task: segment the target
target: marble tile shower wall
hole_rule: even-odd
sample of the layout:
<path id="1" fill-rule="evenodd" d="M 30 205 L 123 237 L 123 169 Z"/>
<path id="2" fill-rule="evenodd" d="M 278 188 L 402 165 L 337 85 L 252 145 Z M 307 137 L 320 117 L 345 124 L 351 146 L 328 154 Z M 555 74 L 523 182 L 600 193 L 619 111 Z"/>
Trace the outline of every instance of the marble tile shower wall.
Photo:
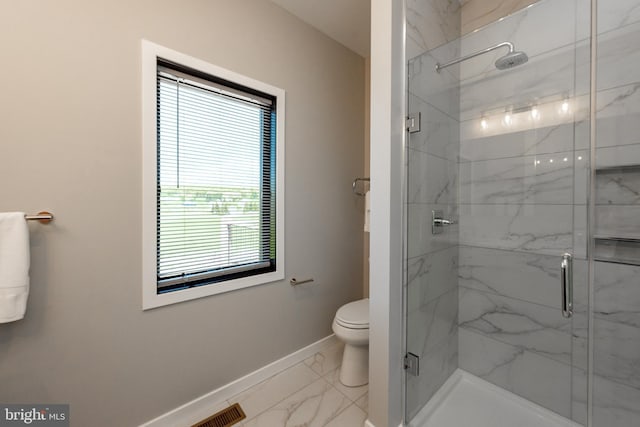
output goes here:
<path id="1" fill-rule="evenodd" d="M 597 110 L 596 165 L 596 236 L 632 238 L 640 238 L 640 0 L 621 0 L 614 2 L 598 1 Z M 595 262 L 593 313 L 594 352 L 593 418 L 595 426 L 619 427 L 637 425 L 640 414 L 640 266 L 618 264 L 607 262 Z M 640 250 L 637 245 L 631 249 L 635 258 L 640 257 Z"/>
<path id="2" fill-rule="evenodd" d="M 458 366 L 458 327 L 457 323 L 458 303 L 458 226 L 447 227 L 442 234 L 433 235 L 431 231 L 431 211 L 435 209 L 443 210 L 446 217 L 456 218 L 457 212 L 457 192 L 459 140 L 459 76 L 454 72 L 435 73 L 435 64 L 459 53 L 459 41 L 455 41 L 431 50 L 409 61 L 409 113 L 421 113 L 422 120 L 420 132 L 410 134 L 407 151 L 407 168 L 408 172 L 407 193 L 408 248 L 407 279 L 408 316 L 407 333 L 407 350 L 420 356 L 420 374 L 416 377 L 409 376 L 407 383 L 407 413 L 411 419 L 427 402 Z"/>
<path id="3" fill-rule="evenodd" d="M 506 71 L 497 71 L 493 61 L 506 53 L 505 49 L 462 63 L 459 68 L 460 77 L 459 230 L 459 366 L 468 371 L 568 418 L 585 423 L 586 382 L 571 378 L 586 378 L 587 361 L 586 274 L 586 227 L 589 151 L 588 95 L 589 91 L 589 0 L 543 0 L 528 8 L 462 38 L 461 51 L 462 56 L 507 40 L 529 55 L 529 63 Z M 575 256 L 576 313 L 573 319 L 564 319 L 560 307 L 560 258 L 565 251 Z"/>
<path id="4" fill-rule="evenodd" d="M 513 13 L 529 5 L 534 3 L 539 0 L 459 0 L 462 6 L 461 23 L 462 34 L 466 34 L 476 29 L 480 28 L 497 20 Z"/>
<path id="5" fill-rule="evenodd" d="M 460 37 L 461 11 L 459 0 L 406 0 L 406 56 L 407 60 L 413 59 L 427 51 L 456 40 Z"/>
<path id="6" fill-rule="evenodd" d="M 407 58 L 412 59 L 427 51 L 459 38 L 459 37 L 516 12 L 525 7 L 540 0 L 406 0 L 407 16 Z"/>

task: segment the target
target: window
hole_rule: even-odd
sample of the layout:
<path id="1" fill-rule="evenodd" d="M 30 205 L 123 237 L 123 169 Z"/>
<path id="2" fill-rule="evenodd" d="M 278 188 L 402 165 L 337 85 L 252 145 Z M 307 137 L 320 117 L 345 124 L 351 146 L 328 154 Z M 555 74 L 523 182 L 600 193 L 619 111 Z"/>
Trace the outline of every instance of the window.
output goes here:
<path id="1" fill-rule="evenodd" d="M 143 149 L 143 308 L 150 308 L 269 282 L 284 278 L 282 238 L 283 141 L 284 92 L 279 89 L 148 42 L 143 42 L 143 118 L 144 122 Z"/>

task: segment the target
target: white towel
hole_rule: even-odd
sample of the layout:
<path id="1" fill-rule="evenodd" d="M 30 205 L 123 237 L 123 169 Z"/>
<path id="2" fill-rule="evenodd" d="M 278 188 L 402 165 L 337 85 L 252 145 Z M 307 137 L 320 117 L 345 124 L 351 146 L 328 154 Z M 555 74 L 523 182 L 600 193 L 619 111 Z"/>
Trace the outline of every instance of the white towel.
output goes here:
<path id="1" fill-rule="evenodd" d="M 365 192 L 365 211 L 364 230 L 366 232 L 370 232 L 370 191 Z"/>
<path id="2" fill-rule="evenodd" d="M 30 261 L 29 234 L 24 212 L 11 212 L 9 213 L 0 213 L 0 323 L 4 323 L 19 320 L 24 317 L 29 290 L 29 269 Z"/>

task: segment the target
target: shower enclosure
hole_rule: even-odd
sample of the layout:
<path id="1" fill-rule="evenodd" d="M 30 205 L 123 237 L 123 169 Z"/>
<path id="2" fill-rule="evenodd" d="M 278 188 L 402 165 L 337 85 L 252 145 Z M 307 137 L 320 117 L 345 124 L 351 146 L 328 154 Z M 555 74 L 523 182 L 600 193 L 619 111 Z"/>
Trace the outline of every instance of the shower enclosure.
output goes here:
<path id="1" fill-rule="evenodd" d="M 528 6 L 509 14 L 501 12 L 509 2 L 523 7 L 523 1 L 406 0 L 407 109 L 405 226 L 405 425 L 427 426 L 435 412 L 454 396 L 452 379 L 464 375 L 481 388 L 509 392 L 495 396 L 513 396 L 543 419 L 539 425 L 640 426 L 640 0 L 529 0 Z M 494 12 L 492 23 L 479 21 Z M 468 409 L 470 420 L 482 416 Z"/>

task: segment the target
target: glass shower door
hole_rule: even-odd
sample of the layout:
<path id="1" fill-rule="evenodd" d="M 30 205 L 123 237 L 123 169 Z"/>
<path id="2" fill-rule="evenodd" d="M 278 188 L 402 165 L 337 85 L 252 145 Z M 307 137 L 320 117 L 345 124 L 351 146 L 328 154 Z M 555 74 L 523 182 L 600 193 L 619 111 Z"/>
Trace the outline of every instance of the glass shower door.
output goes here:
<path id="1" fill-rule="evenodd" d="M 407 178 L 406 213 L 407 217 L 405 305 L 406 311 L 406 337 L 407 363 L 419 369 L 407 369 L 405 397 L 406 421 L 411 420 L 458 367 L 458 312 L 459 298 L 458 275 L 459 242 L 458 229 L 458 160 L 460 141 L 459 104 L 459 78 L 455 72 L 436 73 L 437 58 L 453 58 L 459 54 L 459 41 L 455 41 L 413 59 L 408 63 L 409 117 L 420 124 L 420 130 L 409 130 L 407 149 Z"/>
<path id="2" fill-rule="evenodd" d="M 544 0 L 515 14 L 408 60 L 408 111 L 412 122 L 421 124 L 410 128 L 407 139 L 406 250 L 406 344 L 405 419 L 418 427 L 426 421 L 431 398 L 458 369 L 519 396 L 549 412 L 586 425 L 588 326 L 587 316 L 588 296 L 587 225 L 590 153 L 590 4 L 580 0 Z M 571 254 L 572 278 L 561 267 L 565 254 Z M 466 60 L 444 67 L 447 63 L 471 56 Z M 526 56 L 504 56 L 524 51 Z"/>

